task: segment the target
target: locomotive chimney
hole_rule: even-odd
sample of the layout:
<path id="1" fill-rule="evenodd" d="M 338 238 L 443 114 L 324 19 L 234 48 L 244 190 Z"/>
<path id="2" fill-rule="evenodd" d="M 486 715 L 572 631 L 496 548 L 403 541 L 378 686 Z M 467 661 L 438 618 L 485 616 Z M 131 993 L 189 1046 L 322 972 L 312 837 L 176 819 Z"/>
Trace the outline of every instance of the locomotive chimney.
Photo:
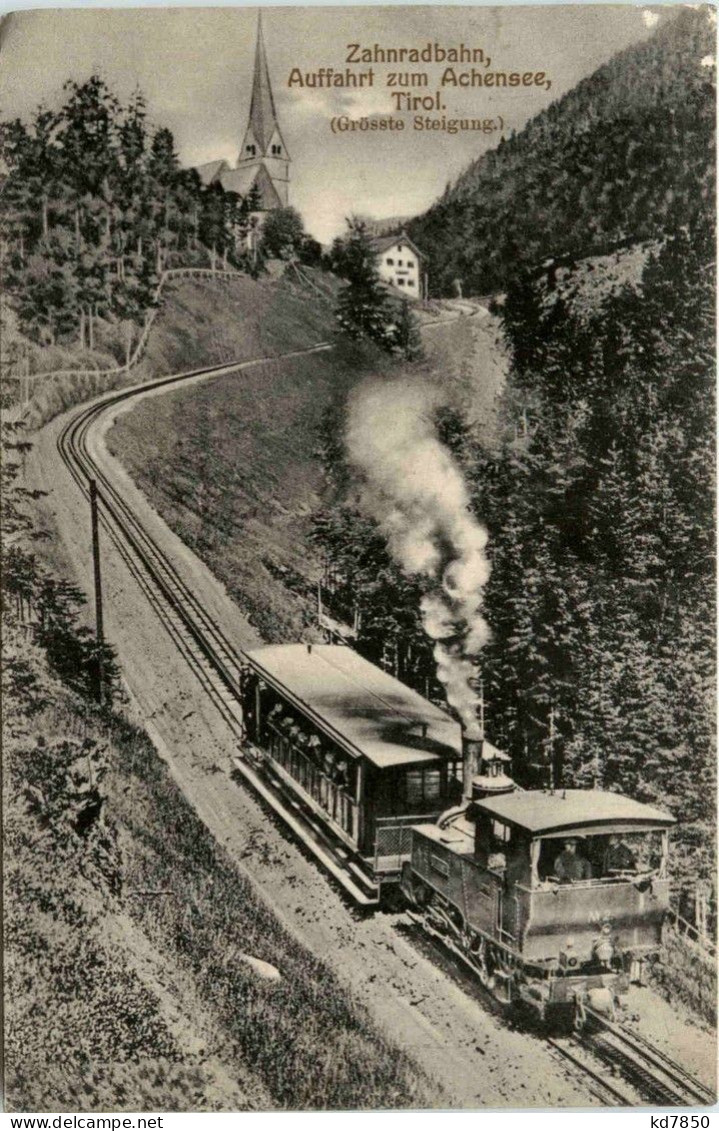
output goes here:
<path id="1" fill-rule="evenodd" d="M 508 774 L 511 761 L 510 757 L 486 740 L 481 722 L 477 722 L 473 727 L 462 727 L 463 777 L 463 800 L 465 804 L 472 801 L 513 791 L 517 786 Z"/>
<path id="2" fill-rule="evenodd" d="M 484 736 L 480 725 L 477 721 L 473 726 L 469 727 L 462 726 L 463 785 L 463 799 L 466 803 L 472 800 L 473 792 L 473 779 L 479 772 Z"/>

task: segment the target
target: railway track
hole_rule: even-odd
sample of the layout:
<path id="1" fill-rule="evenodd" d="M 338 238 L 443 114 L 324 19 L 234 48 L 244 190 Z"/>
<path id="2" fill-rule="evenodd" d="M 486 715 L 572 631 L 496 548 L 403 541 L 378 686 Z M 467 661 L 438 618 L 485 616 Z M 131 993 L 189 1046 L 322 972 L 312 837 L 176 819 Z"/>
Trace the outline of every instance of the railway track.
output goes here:
<path id="1" fill-rule="evenodd" d="M 243 733 L 242 715 L 236 689 L 243 653 L 227 636 L 221 624 L 212 616 L 94 458 L 89 447 L 89 432 L 105 413 L 136 396 L 158 388 L 169 388 L 188 380 L 248 369 L 278 358 L 261 358 L 250 361 L 198 369 L 109 394 L 78 412 L 61 431 L 56 444 L 60 455 L 82 493 L 89 497 L 89 479 L 97 483 L 100 524 L 139 585 L 168 633 L 238 741 L 232 767 L 293 832 L 303 845 L 361 906 L 374 906 L 377 900 L 359 881 L 347 876 L 346 854 L 294 800 L 283 794 L 278 782 L 267 782 L 242 748 Z M 284 360 L 330 350 L 330 343 L 319 343 L 315 346 L 282 355 Z"/>
<path id="2" fill-rule="evenodd" d="M 550 1038 L 549 1044 L 566 1061 L 586 1077 L 590 1090 L 605 1103 L 615 1106 L 635 1106 L 639 1104 L 679 1107 L 710 1106 L 716 1102 L 716 1096 L 698 1080 L 645 1038 L 627 1027 L 587 1009 L 585 1026 L 581 1036 L 570 1038 Z"/>

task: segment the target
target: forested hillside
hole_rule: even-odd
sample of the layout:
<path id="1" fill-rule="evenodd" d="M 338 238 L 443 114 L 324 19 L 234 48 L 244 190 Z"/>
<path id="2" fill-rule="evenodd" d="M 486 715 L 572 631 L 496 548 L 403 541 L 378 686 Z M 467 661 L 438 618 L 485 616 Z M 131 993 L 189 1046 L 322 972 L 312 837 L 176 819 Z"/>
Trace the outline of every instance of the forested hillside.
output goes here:
<path id="1" fill-rule="evenodd" d="M 461 280 L 465 293 L 485 294 L 504 289 L 519 265 L 537 264 L 546 255 L 572 254 L 582 258 L 624 239 L 649 239 L 691 223 L 699 211 L 714 199 L 715 72 L 709 62 L 715 53 L 714 29 L 708 7 L 683 12 L 644 43 L 628 48 L 527 124 L 524 129 L 472 164 L 429 210 L 407 227 L 412 237 L 429 257 L 430 292 L 438 295 L 450 293 L 456 279 Z"/>
<path id="2" fill-rule="evenodd" d="M 7 373 L 38 354 L 38 347 L 73 346 L 78 350 L 103 349 L 122 363 L 129 354 L 154 297 L 161 272 L 169 266 L 210 265 L 223 259 L 235 263 L 237 240 L 247 228 L 252 202 L 215 186 L 204 189 L 195 170 L 181 170 L 170 130 L 149 127 L 144 99 L 139 92 L 124 107 L 96 74 L 82 84 L 66 83 L 66 102 L 58 112 L 40 107 L 29 124 L 18 120 L 0 122 L 0 183 L 0 253 L 3 275 L 3 367 Z M 44 368 L 52 366 L 51 353 Z"/>

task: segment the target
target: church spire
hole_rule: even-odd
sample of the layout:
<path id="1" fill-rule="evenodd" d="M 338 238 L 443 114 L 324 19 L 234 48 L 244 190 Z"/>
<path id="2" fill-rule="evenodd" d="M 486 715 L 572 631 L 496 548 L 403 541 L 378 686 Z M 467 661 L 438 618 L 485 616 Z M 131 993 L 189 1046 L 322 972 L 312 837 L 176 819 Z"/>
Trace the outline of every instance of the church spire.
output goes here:
<path id="1" fill-rule="evenodd" d="M 258 18 L 253 80 L 249 120 L 249 127 L 261 154 L 266 154 L 274 134 L 279 131 L 265 48 L 262 25 L 262 13 L 260 9 Z"/>
<path id="2" fill-rule="evenodd" d="M 262 25 L 262 11 L 258 14 L 257 33 L 249 117 L 235 170 L 228 170 L 222 177 L 223 187 L 245 198 L 255 189 L 259 194 L 260 212 L 288 205 L 290 159 L 279 126 L 271 85 Z"/>

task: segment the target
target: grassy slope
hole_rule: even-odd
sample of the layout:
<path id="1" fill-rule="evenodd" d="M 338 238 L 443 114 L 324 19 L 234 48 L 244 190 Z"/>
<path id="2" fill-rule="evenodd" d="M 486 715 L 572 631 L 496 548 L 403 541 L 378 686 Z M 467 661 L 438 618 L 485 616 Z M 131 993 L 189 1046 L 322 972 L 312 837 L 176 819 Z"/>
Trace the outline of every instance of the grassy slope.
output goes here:
<path id="1" fill-rule="evenodd" d="M 256 282 L 245 276 L 210 280 L 184 279 L 168 283 L 163 290 L 163 300 L 142 359 L 129 373 L 114 370 L 109 376 L 73 375 L 34 384 L 30 418 L 33 425 L 40 425 L 70 407 L 103 392 L 165 375 L 219 362 L 281 353 L 288 334 L 298 349 L 312 345 L 322 338 L 325 326 L 321 295 L 307 288 L 300 290 L 288 283 Z M 118 364 L 117 358 L 124 358 L 124 339 L 119 325 L 102 323 L 98 331 L 99 349 L 94 355 L 69 348 L 47 349 L 33 362 L 34 369 L 48 372 L 57 368 L 103 369 Z M 335 281 L 306 269 L 321 293 L 331 292 Z M 278 316 L 267 326 L 259 311 L 276 311 Z"/>
<path id="2" fill-rule="evenodd" d="M 268 356 L 313 345 L 326 338 L 331 328 L 326 305 L 315 292 L 301 289 L 286 281 L 275 282 L 265 279 L 259 281 L 243 276 L 232 280 L 185 280 L 170 283 L 165 289 L 163 305 L 151 333 L 146 354 L 137 370 L 138 380 L 220 362 Z"/>
<path id="3" fill-rule="evenodd" d="M 219 1053 L 223 1033 L 201 1005 L 191 979 L 179 966 L 170 975 L 169 956 L 154 947 L 137 919 L 137 899 L 111 894 L 101 876 L 88 862 L 74 835 L 64 852 L 53 827 L 36 827 L 24 790 L 23 762 L 41 738 L 50 750 L 63 741 L 107 740 L 106 728 L 89 718 L 83 704 L 51 678 L 36 647 L 13 639 L 5 625 L 5 642 L 33 671 L 50 702 L 30 723 L 11 699 L 3 720 L 5 780 L 4 810 L 6 1107 L 12 1111 L 251 1109 L 272 1104 L 271 1095 L 240 1052 L 230 1060 Z M 130 796 L 129 771 L 121 759 L 134 744 L 110 742 L 109 751 L 115 770 L 109 789 L 109 820 L 115 825 Z M 130 882 L 143 860 L 151 873 L 153 860 L 165 851 L 157 828 L 155 848 L 134 844 L 119 827 Z M 152 789 L 139 780 L 131 792 L 134 820 L 145 820 L 148 836 L 156 822 Z M 137 749 L 147 748 L 147 741 L 137 735 Z"/>
<path id="4" fill-rule="evenodd" d="M 476 315 L 464 316 L 452 322 L 441 321 L 427 327 L 423 335 L 426 362 L 423 367 L 429 380 L 440 385 L 445 392 L 447 401 L 455 406 L 469 425 L 473 426 L 482 442 L 491 444 L 495 441 L 497 406 L 505 380 L 507 359 L 498 318 L 480 310 Z"/>
<path id="5" fill-rule="evenodd" d="M 425 1107 L 441 1101 L 436 1089 L 400 1050 L 388 1044 L 325 966 L 284 931 L 192 811 L 146 736 L 119 715 L 103 718 L 51 679 L 40 653 L 17 626 L 5 626 L 5 641 L 35 674 L 50 703 L 30 720 L 14 698 L 4 715 L 6 1106 L 13 1111 L 241 1110 L 285 1108 Z M 50 751 L 56 742 L 92 740 L 107 750 L 102 825 L 118 836 L 121 886 L 110 884 L 85 843 L 72 832 L 62 812 L 48 823 L 38 817 L 24 779 L 24 764 L 41 737 Z M 280 984 L 261 980 L 238 957 L 245 952 L 266 960 L 282 971 Z M 118 858 L 111 850 L 106 859 L 116 867 Z"/>
<path id="6" fill-rule="evenodd" d="M 337 343 L 334 352 L 265 365 L 146 401 L 119 419 L 107 438 L 110 447 L 172 528 L 209 566 L 268 641 L 290 640 L 312 629 L 315 606 L 315 586 L 322 569 L 307 538 L 311 518 L 321 499 L 324 483 L 318 452 L 326 413 L 336 413 L 350 389 L 371 372 L 387 370 L 389 361 L 375 352 Z M 255 283 L 249 279 L 230 285 L 186 283 L 174 290 L 153 332 L 147 357 L 155 372 L 186 368 L 208 361 L 260 356 L 297 349 L 334 335 L 332 290 L 338 285 L 330 277 L 314 276 L 329 292 L 326 301 L 283 283 Z M 473 420 L 486 429 L 504 376 L 494 319 L 476 316 L 431 327 L 426 333 L 427 363 L 415 370 L 442 384 Z"/>
<path id="7" fill-rule="evenodd" d="M 131 412 L 120 417 L 107 441 L 167 522 L 211 568 L 269 641 L 296 636 L 311 622 L 314 590 L 321 568 L 305 538 L 322 489 L 322 470 L 317 457 L 325 412 L 368 372 L 373 354 L 339 346 L 330 353 L 267 363 L 141 403 Z M 217 284 L 184 284 L 162 314 L 148 352 L 154 367 L 190 368 L 183 343 L 192 344 L 192 362 L 260 357 L 301 349 L 333 335 L 332 304 L 282 282 L 258 284 L 249 279 L 218 292 Z"/>

